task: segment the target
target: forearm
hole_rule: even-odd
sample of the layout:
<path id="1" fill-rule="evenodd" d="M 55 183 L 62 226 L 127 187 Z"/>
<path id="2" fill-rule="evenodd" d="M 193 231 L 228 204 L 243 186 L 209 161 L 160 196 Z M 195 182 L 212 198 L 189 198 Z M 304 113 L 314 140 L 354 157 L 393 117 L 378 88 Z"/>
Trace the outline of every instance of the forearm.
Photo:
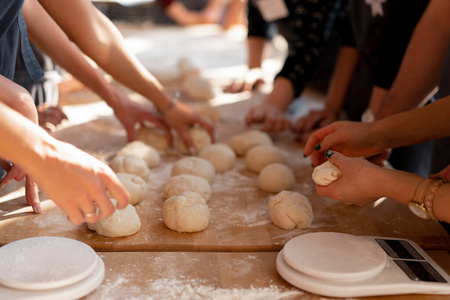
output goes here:
<path id="1" fill-rule="evenodd" d="M 331 80 L 327 95 L 325 109 L 332 111 L 336 114 L 339 114 L 345 100 L 354 72 L 359 61 L 361 57 L 361 53 L 357 49 L 353 47 L 343 46 L 340 51 L 338 57 Z"/>
<path id="2" fill-rule="evenodd" d="M 62 1 L 40 0 L 47 11 L 69 37 L 73 41 L 74 41 L 83 52 L 91 58 L 104 70 L 111 75 L 118 81 L 133 90 L 149 99 L 155 104 L 158 109 L 163 110 L 169 105 L 169 98 L 163 93 L 161 85 L 138 60 L 135 56 L 126 50 L 122 35 L 112 23 L 88 1 L 84 0 L 78 0 L 74 1 L 70 0 Z M 66 13 L 70 11 L 70 15 Z"/>
<path id="3" fill-rule="evenodd" d="M 402 62 L 401 66 L 394 82 L 383 104 L 376 117 L 379 119 L 404 111 L 416 108 L 427 95 L 434 89 L 437 84 L 450 37 L 450 23 L 447 13 L 450 9 L 450 2 L 445 0 L 432 0 L 415 29 Z"/>
<path id="4" fill-rule="evenodd" d="M 36 0 L 27 0 L 24 5 L 23 10 L 23 14 L 27 24 L 30 40 L 44 52 L 56 63 L 65 69 L 86 86 L 92 90 L 108 103 L 113 108 L 116 104 L 110 90 L 110 86 L 104 78 L 101 73 L 94 69 L 83 56 L 80 50 L 74 45 L 40 5 Z"/>
<path id="5" fill-rule="evenodd" d="M 264 104 L 274 106 L 281 111 L 285 111 L 294 99 L 294 89 L 292 85 L 291 81 L 286 78 L 279 76 L 274 81 L 273 89 L 270 94 L 268 94 L 264 100 Z"/>
<path id="6" fill-rule="evenodd" d="M 36 107 L 33 100 L 27 90 L 4 77 L 0 75 L 0 102 L 2 102 L 7 106 L 18 112 L 30 120 L 37 124 L 38 122 L 38 117 Z"/>
<path id="7" fill-rule="evenodd" d="M 400 113 L 378 121 L 373 124 L 373 136 L 376 136 L 379 143 L 384 149 L 410 145 L 422 142 L 446 137 L 450 135 L 450 122 L 447 121 L 450 114 L 450 95 L 424 107 L 406 112 Z"/>
<path id="8" fill-rule="evenodd" d="M 248 37 L 247 43 L 248 51 L 248 68 L 251 69 L 256 68 L 260 68 L 262 67 L 262 63 L 264 59 L 264 52 L 267 39 L 260 37 Z"/>
<path id="9" fill-rule="evenodd" d="M 43 157 L 44 153 L 43 149 L 46 147 L 51 147 L 51 141 L 54 139 L 42 129 L 34 123 L 0 101 L 0 125 L 2 129 L 0 133 L 0 156 L 5 159 L 19 166 L 28 172 L 31 170 L 38 170 L 37 163 L 37 157 Z"/>
<path id="10" fill-rule="evenodd" d="M 375 175 L 370 178 L 371 183 L 377 185 L 374 188 L 377 197 L 387 197 L 394 200 L 406 205 L 413 199 L 416 189 L 419 184 L 424 178 L 415 174 L 392 169 L 383 168 L 379 168 Z"/>

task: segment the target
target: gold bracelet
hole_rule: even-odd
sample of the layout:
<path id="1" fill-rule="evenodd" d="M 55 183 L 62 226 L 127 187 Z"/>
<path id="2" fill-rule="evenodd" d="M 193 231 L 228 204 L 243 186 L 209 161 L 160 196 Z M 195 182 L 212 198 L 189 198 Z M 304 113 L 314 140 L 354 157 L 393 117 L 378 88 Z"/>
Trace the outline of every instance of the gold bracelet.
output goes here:
<path id="1" fill-rule="evenodd" d="M 446 183 L 447 183 L 447 180 L 443 179 L 434 179 L 429 187 L 425 196 L 424 201 L 425 208 L 427 212 L 428 218 L 434 220 L 441 221 L 440 219 L 435 216 L 433 209 L 433 201 L 437 192 L 440 187 Z"/>

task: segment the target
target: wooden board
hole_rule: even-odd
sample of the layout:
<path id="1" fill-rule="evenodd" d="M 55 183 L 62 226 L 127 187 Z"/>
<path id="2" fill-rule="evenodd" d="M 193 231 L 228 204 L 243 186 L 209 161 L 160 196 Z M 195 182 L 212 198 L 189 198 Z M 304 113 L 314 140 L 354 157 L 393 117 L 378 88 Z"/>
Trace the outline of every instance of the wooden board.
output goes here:
<path id="1" fill-rule="evenodd" d="M 239 158 L 234 169 L 225 173 L 216 175 L 213 185 L 213 195 L 208 204 L 211 210 L 212 220 L 207 229 L 198 233 L 184 234 L 169 230 L 162 221 L 162 190 L 169 177 L 172 164 L 183 155 L 174 150 L 163 154 L 163 163 L 152 169 L 148 181 L 150 191 L 145 200 L 136 206 L 137 210 L 142 222 L 142 229 L 133 236 L 121 238 L 110 238 L 102 237 L 87 229 L 87 225 L 75 226 L 71 225 L 62 212 L 50 201 L 43 201 L 44 214 L 38 215 L 32 214 L 30 208 L 25 207 L 26 202 L 22 194 L 7 194 L 0 203 L 0 244 L 2 245 L 22 238 L 47 235 L 73 238 L 89 244 L 97 251 L 279 251 L 287 241 L 300 234 L 313 231 L 333 231 L 359 235 L 408 238 L 416 242 L 425 249 L 450 249 L 450 238 L 441 225 L 433 221 L 422 220 L 411 214 L 407 207 L 390 200 L 380 203 L 363 207 L 347 206 L 336 201 L 318 196 L 311 178 L 312 169 L 309 159 L 303 157 L 303 147 L 294 142 L 291 134 L 287 132 L 273 136 L 274 143 L 282 150 L 286 158 L 286 164 L 293 169 L 297 181 L 294 191 L 300 192 L 310 199 L 314 210 L 314 220 L 312 226 L 305 230 L 296 229 L 287 231 L 279 228 L 271 222 L 267 204 L 273 195 L 259 190 L 257 186 L 257 175 L 246 170 L 243 158 Z M 55 133 L 58 138 L 72 143 L 76 146 L 105 161 L 116 153 L 126 142 L 124 131 L 112 116 L 102 116 L 91 121 L 65 128 Z M 260 100 L 261 95 L 245 101 L 218 106 L 223 119 L 216 123 L 216 141 L 226 143 L 232 135 L 247 129 L 243 122 L 243 114 L 249 106 Z"/>
<path id="2" fill-rule="evenodd" d="M 115 299 L 151 297 L 155 299 L 303 299 L 328 299 L 328 298 L 311 294 L 298 289 L 290 285 L 278 274 L 275 264 L 277 252 L 222 253 L 200 252 L 155 252 L 137 253 L 122 252 L 120 253 L 99 253 L 105 264 L 106 272 L 104 281 L 96 291 L 83 298 L 84 300 L 113 298 Z M 402 299 L 415 300 L 433 300 L 448 299 L 448 296 L 413 295 L 354 298 L 351 299 L 386 299 L 398 300 Z M 446 251 L 427 252 L 446 272 L 450 272 L 450 255 Z"/>

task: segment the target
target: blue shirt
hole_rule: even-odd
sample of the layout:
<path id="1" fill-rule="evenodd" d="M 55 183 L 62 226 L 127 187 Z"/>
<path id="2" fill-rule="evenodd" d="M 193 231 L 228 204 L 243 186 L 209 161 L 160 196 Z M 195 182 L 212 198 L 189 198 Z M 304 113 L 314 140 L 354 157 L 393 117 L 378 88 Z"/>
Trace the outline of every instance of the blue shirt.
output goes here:
<path id="1" fill-rule="evenodd" d="M 28 39 L 26 24 L 21 11 L 24 0 L 0 0 L 0 74 L 9 79 L 12 80 L 14 76 L 15 65 L 17 54 L 22 55 L 26 68 L 31 79 L 36 82 L 44 75 L 42 70 L 33 52 Z M 20 53 L 18 53 L 18 49 L 20 49 Z"/>

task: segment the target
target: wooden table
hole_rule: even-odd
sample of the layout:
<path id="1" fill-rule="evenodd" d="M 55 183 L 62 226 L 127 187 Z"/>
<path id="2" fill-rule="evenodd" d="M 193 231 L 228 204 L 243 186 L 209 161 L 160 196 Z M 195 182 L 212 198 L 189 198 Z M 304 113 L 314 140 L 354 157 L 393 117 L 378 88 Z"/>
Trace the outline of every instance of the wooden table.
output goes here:
<path id="1" fill-rule="evenodd" d="M 162 220 L 162 189 L 170 175 L 171 165 L 183 155 L 175 150 L 162 153 L 162 164 L 152 169 L 147 181 L 150 189 L 145 200 L 135 206 L 142 222 L 142 229 L 133 236 L 121 238 L 110 238 L 102 237 L 87 229 L 87 225 L 75 226 L 69 223 L 64 215 L 51 200 L 43 201 L 43 214 L 35 215 L 27 205 L 23 193 L 23 184 L 13 184 L 0 191 L 0 246 L 24 238 L 38 236 L 59 236 L 71 238 L 87 243 L 99 252 L 106 265 L 106 277 L 101 286 L 86 299 L 137 297 L 145 295 L 162 298 L 185 299 L 201 299 L 202 293 L 227 299 L 234 293 L 272 299 L 283 296 L 287 298 L 316 299 L 320 297 L 296 290 L 279 276 L 275 268 L 276 255 L 290 239 L 307 232 L 329 231 L 368 236 L 394 237 L 411 239 L 438 258 L 438 262 L 446 271 L 450 271 L 450 237 L 441 225 L 435 222 L 422 220 L 411 214 L 406 207 L 388 199 L 365 207 L 346 206 L 334 200 L 321 197 L 316 194 L 311 176 L 312 168 L 308 159 L 304 158 L 302 145 L 296 144 L 290 132 L 272 136 L 275 145 L 283 151 L 287 164 L 295 172 L 296 184 L 293 190 L 301 193 L 310 199 L 314 212 L 314 220 L 310 228 L 305 230 L 296 229 L 287 231 L 279 228 L 271 222 L 267 204 L 273 195 L 259 190 L 256 184 L 257 175 L 246 170 L 243 158 L 239 158 L 233 170 L 215 176 L 213 187 L 213 196 L 208 202 L 213 217 L 207 229 L 199 233 L 183 234 L 168 230 Z M 106 162 L 126 143 L 125 132 L 108 107 L 90 92 L 80 91 L 62 100 L 71 121 L 54 133 L 55 137 L 71 143 Z M 243 96 L 240 101 L 232 103 L 216 101 L 215 109 L 221 113 L 221 119 L 215 123 L 217 142 L 227 142 L 231 136 L 247 129 L 243 123 L 243 116 L 250 106 L 261 101 L 263 94 L 255 94 L 252 98 Z M 423 299 L 423 296 L 408 296 L 408 299 Z M 199 103 L 189 103 L 197 108 L 205 104 Z M 124 89 L 132 99 L 137 96 Z M 428 297 L 432 299 L 445 299 L 442 297 Z M 90 114 L 79 114 L 81 110 Z M 391 299 L 403 299 L 399 296 Z"/>

